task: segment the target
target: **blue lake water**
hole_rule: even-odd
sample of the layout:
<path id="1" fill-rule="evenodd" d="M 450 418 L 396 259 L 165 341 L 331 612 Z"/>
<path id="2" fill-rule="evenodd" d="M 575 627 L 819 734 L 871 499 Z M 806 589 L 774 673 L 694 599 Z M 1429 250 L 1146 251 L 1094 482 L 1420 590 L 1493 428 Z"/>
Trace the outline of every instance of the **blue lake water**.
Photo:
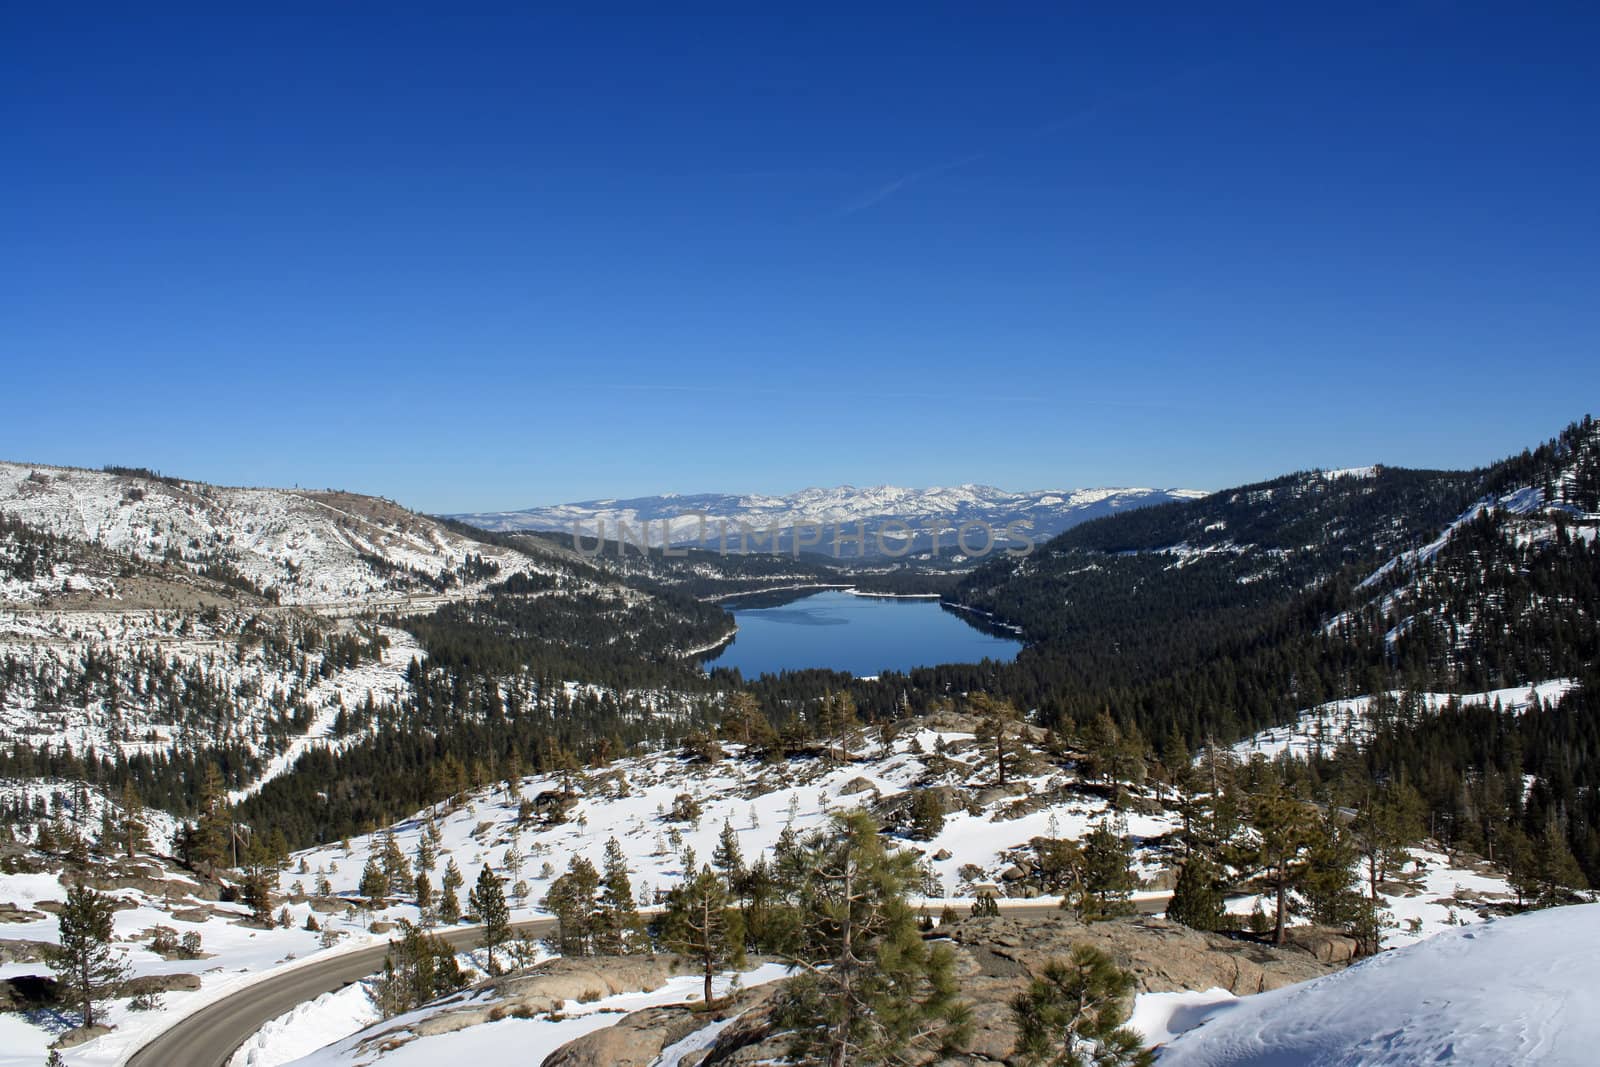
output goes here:
<path id="1" fill-rule="evenodd" d="M 826 668 L 865 676 L 945 663 L 1014 659 L 1022 643 L 984 631 L 932 599 L 866 597 L 833 590 L 808 594 L 780 605 L 741 608 L 736 600 L 726 604 L 739 626 L 735 640 L 704 660 L 705 668 L 738 668 L 747 678 L 787 670 Z"/>

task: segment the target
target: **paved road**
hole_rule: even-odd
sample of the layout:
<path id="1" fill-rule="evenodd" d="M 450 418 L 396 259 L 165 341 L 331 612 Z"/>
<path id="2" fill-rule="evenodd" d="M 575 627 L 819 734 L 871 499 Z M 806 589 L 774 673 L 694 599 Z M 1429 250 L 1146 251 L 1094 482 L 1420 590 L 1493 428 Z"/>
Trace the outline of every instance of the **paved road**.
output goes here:
<path id="1" fill-rule="evenodd" d="M 267 1022 L 294 1009 L 298 1005 L 359 980 L 380 970 L 388 948 L 385 944 L 340 955 L 257 982 L 186 1017 L 145 1045 L 128 1060 L 129 1067 L 224 1067 L 235 1051 Z M 476 947 L 482 929 L 474 926 L 436 931 L 458 949 Z M 554 921 L 546 919 L 519 923 L 515 928 L 539 937 L 550 931 Z"/>
<path id="2" fill-rule="evenodd" d="M 302 1004 L 381 970 L 387 944 L 343 954 L 257 982 L 184 1018 L 152 1040 L 128 1060 L 128 1067 L 224 1067 L 235 1051 L 266 1023 Z M 1000 901 L 1005 914 L 1054 914 L 1059 908 L 1054 898 L 1036 901 Z M 482 929 L 471 925 L 437 932 L 453 945 L 462 949 L 476 947 Z M 515 930 L 540 937 L 552 929 L 554 920 L 543 919 L 516 924 Z M 1157 914 L 1165 909 L 1167 897 L 1137 899 L 1135 907 L 1140 914 Z"/>

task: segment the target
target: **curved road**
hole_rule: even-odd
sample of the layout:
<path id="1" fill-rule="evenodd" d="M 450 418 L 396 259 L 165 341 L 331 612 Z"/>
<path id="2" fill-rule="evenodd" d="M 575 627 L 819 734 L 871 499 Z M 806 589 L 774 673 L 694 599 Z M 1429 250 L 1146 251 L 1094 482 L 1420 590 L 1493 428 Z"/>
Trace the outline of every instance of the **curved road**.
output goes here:
<path id="1" fill-rule="evenodd" d="M 149 1041 L 127 1061 L 129 1067 L 224 1067 L 237 1049 L 270 1020 L 287 1013 L 300 1004 L 350 984 L 381 970 L 389 947 L 387 943 L 334 956 L 252 984 L 193 1013 Z M 482 927 L 469 926 L 435 932 L 460 949 L 476 947 Z M 515 924 L 514 930 L 540 936 L 550 931 L 554 920 L 544 919 Z"/>
<path id="2" fill-rule="evenodd" d="M 266 1023 L 327 992 L 335 991 L 381 970 L 388 943 L 339 955 L 258 981 L 191 1014 L 150 1040 L 127 1060 L 127 1067 L 225 1067 L 234 1052 Z M 459 949 L 476 947 L 482 927 L 468 926 L 434 931 Z M 1054 898 L 1021 902 L 1000 901 L 1004 913 L 1055 913 L 1060 909 Z M 514 924 L 515 931 L 541 936 L 553 928 L 554 920 L 542 919 Z M 1157 914 L 1165 909 L 1167 897 L 1136 899 L 1135 908 L 1141 914 Z"/>

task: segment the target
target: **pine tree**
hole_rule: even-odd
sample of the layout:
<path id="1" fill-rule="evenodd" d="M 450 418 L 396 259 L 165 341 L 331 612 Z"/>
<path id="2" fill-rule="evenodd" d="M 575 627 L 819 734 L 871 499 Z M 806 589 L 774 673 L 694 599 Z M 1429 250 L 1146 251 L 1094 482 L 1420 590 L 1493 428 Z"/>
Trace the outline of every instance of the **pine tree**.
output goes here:
<path id="1" fill-rule="evenodd" d="M 241 899 L 251 910 L 253 919 L 262 926 L 270 925 L 272 921 L 271 905 L 273 892 L 277 883 L 277 870 L 268 847 L 258 834 L 248 841 L 245 852 L 241 893 Z"/>
<path id="2" fill-rule="evenodd" d="M 725 819 L 717 845 L 712 854 L 712 864 L 723 876 L 726 888 L 731 896 L 737 892 L 737 887 L 746 874 L 745 866 L 736 831 L 731 824 L 731 820 Z"/>
<path id="3" fill-rule="evenodd" d="M 983 693 L 975 693 L 970 699 L 971 710 L 979 719 L 979 739 L 991 742 L 994 747 L 997 784 L 1004 785 L 1007 781 L 1008 757 L 1011 751 L 1010 736 L 1019 724 L 1020 717 L 1015 706 L 1008 700 L 996 698 Z"/>
<path id="4" fill-rule="evenodd" d="M 200 808 L 194 844 L 194 856 L 197 861 L 213 869 L 231 865 L 234 831 L 231 808 L 221 773 L 215 764 L 207 764 L 201 788 Z"/>
<path id="5" fill-rule="evenodd" d="M 920 936 L 915 913 L 906 901 L 906 892 L 919 881 L 916 857 L 909 852 L 887 853 L 876 824 L 865 812 L 853 811 L 835 817 L 832 835 L 813 839 L 804 850 L 805 879 L 802 896 L 805 919 L 804 943 L 796 963 L 803 971 L 782 993 L 774 1017 L 794 1033 L 790 1055 L 803 1062 L 825 1062 L 833 1066 L 889 1062 L 914 1048 L 948 1052 L 964 1042 L 970 1030 L 970 1010 L 959 1000 L 953 953 L 945 946 L 930 947 Z"/>
<path id="6" fill-rule="evenodd" d="M 1133 974 L 1117 968 L 1109 957 L 1088 945 L 1078 945 L 1067 960 L 1051 960 L 1023 993 L 1012 1001 L 1012 1011 L 1019 1035 L 1017 1050 L 1028 1067 L 1150 1067 L 1155 1061 L 1154 1052 L 1145 1048 L 1138 1032 L 1124 1026 L 1130 1015 L 1135 985 Z"/>
<path id="7" fill-rule="evenodd" d="M 1274 894 L 1273 939 L 1275 944 L 1284 944 L 1288 915 L 1290 891 L 1300 883 L 1305 873 L 1305 855 L 1314 840 L 1314 825 L 1306 806 L 1278 785 L 1251 798 L 1250 824 L 1256 838 L 1240 853 L 1241 863 L 1260 872 L 1262 879 Z"/>
<path id="8" fill-rule="evenodd" d="M 440 921 L 448 925 L 457 923 L 462 918 L 458 892 L 464 883 L 463 876 L 453 857 L 448 862 L 442 881 L 442 889 L 439 906 Z"/>
<path id="9" fill-rule="evenodd" d="M 625 855 L 618 841 L 613 837 L 608 840 L 604 856 L 596 930 L 596 949 L 600 954 L 619 955 L 635 951 L 645 940 L 643 923 L 638 912 Z"/>
<path id="10" fill-rule="evenodd" d="M 1366 896 L 1352 925 L 1363 954 L 1376 953 L 1381 946 L 1381 934 L 1386 922 L 1380 891 L 1380 885 L 1412 860 L 1407 845 L 1421 835 L 1420 816 L 1421 801 L 1414 791 L 1402 786 L 1391 786 L 1380 789 L 1369 789 L 1358 804 L 1347 831 L 1353 848 L 1359 858 L 1366 884 Z"/>
<path id="11" fill-rule="evenodd" d="M 385 833 L 380 852 L 382 868 L 388 894 L 396 896 L 403 896 L 409 893 L 414 885 L 414 878 L 408 862 L 393 833 Z"/>
<path id="12" fill-rule="evenodd" d="M 383 872 L 376 854 L 370 852 L 358 885 L 358 892 L 374 907 L 383 907 L 388 885 L 388 881 Z"/>
<path id="13" fill-rule="evenodd" d="M 502 881 L 486 864 L 481 870 L 475 886 L 469 896 L 469 905 L 478 916 L 483 928 L 481 943 L 487 951 L 487 967 L 491 975 L 496 973 L 495 950 L 510 938 L 509 910 L 504 895 Z"/>
<path id="14" fill-rule="evenodd" d="M 704 1001 L 707 1007 L 714 1005 L 713 978 L 720 970 L 741 965 L 743 961 L 744 926 L 741 915 L 730 907 L 727 892 L 721 880 L 709 867 L 703 867 L 699 873 L 686 880 L 669 893 L 666 913 L 663 924 L 664 942 L 669 950 L 696 962 L 701 967 L 704 983 Z"/>
<path id="15" fill-rule="evenodd" d="M 1365 935 L 1366 941 L 1376 941 L 1382 926 L 1381 915 L 1367 908 L 1367 902 L 1357 888 L 1356 866 L 1358 855 L 1353 838 L 1346 830 L 1339 812 L 1330 807 L 1322 819 L 1311 822 L 1308 827 L 1309 843 L 1305 853 L 1304 869 L 1299 882 L 1299 891 L 1304 896 L 1313 921 Z"/>
<path id="16" fill-rule="evenodd" d="M 1572 902 L 1575 890 L 1588 889 L 1588 883 L 1571 850 L 1564 835 L 1553 820 L 1547 826 L 1536 847 L 1538 861 L 1539 903 L 1541 907 L 1555 906 Z"/>
<path id="17" fill-rule="evenodd" d="M 1197 930 L 1208 931 L 1220 929 L 1225 921 L 1225 905 L 1223 889 L 1217 868 L 1205 854 L 1197 852 L 1184 861 L 1166 912 L 1167 918 Z"/>
<path id="18" fill-rule="evenodd" d="M 125 780 L 121 803 L 122 814 L 121 835 L 121 842 L 126 855 L 130 859 L 135 857 L 138 851 L 148 847 L 148 837 L 142 802 L 131 778 Z"/>
<path id="19" fill-rule="evenodd" d="M 824 695 L 818 707 L 817 718 L 818 731 L 825 742 L 827 757 L 830 763 L 840 763 L 849 758 L 859 726 L 858 709 L 850 693 L 830 691 Z"/>
<path id="20" fill-rule="evenodd" d="M 406 920 L 400 920 L 400 940 L 391 942 L 385 958 L 383 973 L 378 983 L 377 998 L 381 1013 L 388 1018 L 411 1011 L 432 1000 L 464 988 L 467 979 L 457 963 L 454 948 L 442 938 L 424 932 Z"/>
<path id="21" fill-rule="evenodd" d="M 929 789 L 917 789 L 913 795 L 909 812 L 910 836 L 918 841 L 930 841 L 944 830 L 945 815 L 942 803 L 937 793 Z"/>
<path id="22" fill-rule="evenodd" d="M 588 860 L 580 855 L 574 855 L 569 862 L 567 871 L 553 882 L 542 904 L 556 919 L 556 930 L 550 941 L 554 950 L 564 956 L 575 957 L 588 955 L 594 948 L 596 897 L 600 882 L 599 874 Z"/>
<path id="23" fill-rule="evenodd" d="M 426 872 L 420 870 L 416 876 L 414 884 L 414 894 L 417 906 L 419 910 L 425 918 L 430 914 L 433 903 L 433 888 Z"/>
<path id="24" fill-rule="evenodd" d="M 1087 922 L 1128 914 L 1132 911 L 1131 894 L 1138 884 L 1137 876 L 1132 869 L 1133 855 L 1129 840 L 1106 820 L 1101 820 L 1083 840 L 1080 914 Z"/>
<path id="25" fill-rule="evenodd" d="M 436 846 L 426 830 L 419 838 L 416 851 L 415 866 L 418 871 L 431 873 L 435 869 L 437 858 Z"/>
<path id="26" fill-rule="evenodd" d="M 59 944 L 45 949 L 46 960 L 63 988 L 66 1000 L 78 1008 L 85 1028 L 96 1025 L 96 1001 L 116 996 L 130 974 L 124 953 L 113 948 L 114 899 L 79 884 L 69 888 L 58 916 Z"/>

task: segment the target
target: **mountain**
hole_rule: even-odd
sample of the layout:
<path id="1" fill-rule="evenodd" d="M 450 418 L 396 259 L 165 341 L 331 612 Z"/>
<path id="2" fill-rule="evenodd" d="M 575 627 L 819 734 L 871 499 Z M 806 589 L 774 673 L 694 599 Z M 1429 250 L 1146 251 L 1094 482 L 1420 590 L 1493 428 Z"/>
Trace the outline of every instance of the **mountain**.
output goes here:
<path id="1" fill-rule="evenodd" d="M 535 537 L 516 542 L 424 516 L 386 500 L 344 492 L 221 487 L 128 467 L 100 471 L 0 462 L 0 763 L 0 777 L 75 772 L 89 759 L 132 768 L 149 803 L 177 811 L 193 806 L 201 767 L 214 762 L 240 797 L 286 770 L 311 749 L 339 750 L 409 704 L 433 667 L 505 653 L 539 678 L 519 688 L 585 722 L 572 694 L 556 692 L 565 680 L 622 686 L 647 677 L 682 694 L 699 684 L 690 650 L 725 640 L 733 627 L 724 611 L 636 576 L 605 572 Z M 661 708 L 675 699 L 653 694 L 619 700 L 629 711 Z"/>
<path id="2" fill-rule="evenodd" d="M 528 556 L 468 538 L 387 500 L 343 492 L 221 487 L 125 467 L 98 471 L 0 462 L 0 510 L 13 524 L 63 544 L 87 545 L 145 564 L 168 564 L 195 574 L 226 577 L 239 587 L 271 602 L 323 607 L 392 606 L 416 598 L 432 602 L 480 591 L 492 580 L 535 569 Z M 0 588 L 0 597 L 27 601 L 50 590 L 31 585 L 25 591 L 20 580 Z"/>
<path id="3" fill-rule="evenodd" d="M 1038 542 L 1092 519 L 1150 505 L 1202 496 L 1198 491 L 1179 489 L 1114 488 L 1013 492 L 988 486 L 970 484 L 946 488 L 855 487 L 809 488 L 790 495 L 674 494 L 626 499 L 602 499 L 515 511 L 454 515 L 454 519 L 492 531 L 532 530 L 644 541 L 653 546 L 694 544 L 721 547 L 724 535 L 733 550 L 768 548 L 770 531 L 776 530 L 778 550 L 791 551 L 798 528 L 811 523 L 823 528 L 817 541 L 801 532 L 801 547 L 842 558 L 933 554 L 936 533 L 942 557 L 958 554 L 957 536 L 964 524 L 980 524 L 992 530 L 1001 544 L 1021 545 L 1024 537 Z M 984 535 L 976 527 L 967 532 L 968 555 L 983 555 Z M 860 547 L 849 539 L 859 523 L 866 537 Z M 741 524 L 749 530 L 741 542 Z"/>

